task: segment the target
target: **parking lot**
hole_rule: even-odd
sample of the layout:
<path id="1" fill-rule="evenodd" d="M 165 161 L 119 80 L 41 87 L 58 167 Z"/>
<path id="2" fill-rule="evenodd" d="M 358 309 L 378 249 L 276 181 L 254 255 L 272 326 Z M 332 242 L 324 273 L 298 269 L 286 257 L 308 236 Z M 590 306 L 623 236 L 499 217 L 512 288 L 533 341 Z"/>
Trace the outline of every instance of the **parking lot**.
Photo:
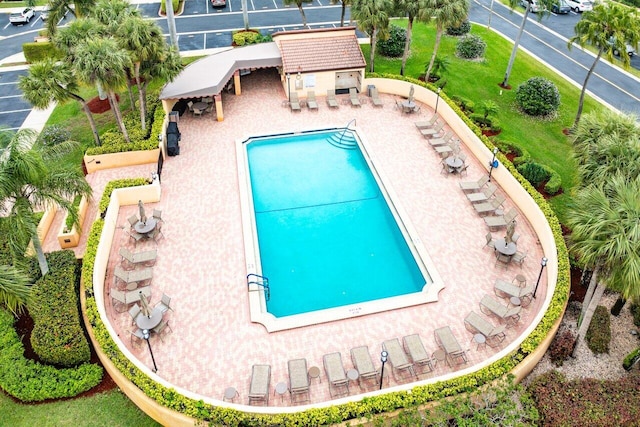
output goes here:
<path id="1" fill-rule="evenodd" d="M 32 107 L 27 101 L 23 99 L 21 92 L 18 87 L 18 82 L 19 76 L 27 74 L 27 70 L 5 71 L 0 70 L 0 123 L 4 129 L 18 130 L 31 111 Z"/>

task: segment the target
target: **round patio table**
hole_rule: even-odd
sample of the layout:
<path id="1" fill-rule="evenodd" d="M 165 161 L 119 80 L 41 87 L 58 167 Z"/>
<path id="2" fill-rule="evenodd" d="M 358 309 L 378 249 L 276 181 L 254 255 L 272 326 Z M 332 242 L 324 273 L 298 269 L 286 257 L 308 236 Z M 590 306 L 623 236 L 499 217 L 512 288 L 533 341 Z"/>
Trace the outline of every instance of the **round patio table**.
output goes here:
<path id="1" fill-rule="evenodd" d="M 503 255 L 510 256 L 514 255 L 516 252 L 517 248 L 516 244 L 512 242 L 507 244 L 505 238 L 500 238 L 502 239 L 497 239 L 495 243 L 495 249 L 500 253 Z"/>
<path id="2" fill-rule="evenodd" d="M 140 329 L 145 330 L 151 330 L 160 324 L 161 320 L 162 322 L 163 313 L 161 308 L 158 307 L 153 309 L 149 316 L 145 316 L 144 314 L 140 313 L 136 318 L 136 324 Z"/>
<path id="3" fill-rule="evenodd" d="M 150 232 L 155 228 L 157 224 L 157 220 L 155 218 L 151 217 L 147 218 L 146 222 L 138 221 L 134 226 L 134 230 L 139 233 L 142 234 L 146 234 Z"/>

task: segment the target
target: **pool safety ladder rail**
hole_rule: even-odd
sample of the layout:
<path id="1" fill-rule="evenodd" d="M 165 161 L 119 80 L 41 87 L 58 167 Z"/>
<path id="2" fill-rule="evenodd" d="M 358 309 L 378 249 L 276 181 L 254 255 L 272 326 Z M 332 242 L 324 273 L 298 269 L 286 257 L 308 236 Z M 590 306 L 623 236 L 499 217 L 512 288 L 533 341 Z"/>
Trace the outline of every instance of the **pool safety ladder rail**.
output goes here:
<path id="1" fill-rule="evenodd" d="M 270 297 L 269 278 L 256 274 L 252 273 L 247 275 L 247 284 L 249 288 L 253 284 L 257 285 L 259 289 L 249 289 L 249 291 L 257 291 L 264 290 L 265 297 L 266 301 L 269 301 Z"/>
<path id="2" fill-rule="evenodd" d="M 352 119 L 343 130 L 339 136 L 335 133 L 328 137 L 327 139 L 329 143 L 339 148 L 348 149 L 353 149 L 357 147 L 357 141 L 352 131 L 350 131 L 349 127 L 353 122 L 355 125 L 356 119 Z M 345 135 L 345 134 L 349 130 L 349 134 Z"/>

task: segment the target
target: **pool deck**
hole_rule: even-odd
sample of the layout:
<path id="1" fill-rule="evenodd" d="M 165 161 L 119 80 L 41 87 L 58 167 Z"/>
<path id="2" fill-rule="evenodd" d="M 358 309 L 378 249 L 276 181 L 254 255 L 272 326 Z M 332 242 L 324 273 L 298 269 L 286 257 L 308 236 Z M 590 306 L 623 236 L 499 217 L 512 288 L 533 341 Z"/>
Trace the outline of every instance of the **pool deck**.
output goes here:
<path id="1" fill-rule="evenodd" d="M 282 105 L 286 98 L 274 69 L 243 76 L 242 96 L 223 94 L 225 121 L 217 122 L 213 113 L 193 118 L 188 112 L 180 119 L 181 155 L 166 158 L 162 175 L 162 200 L 146 207 L 162 209 L 164 238 L 157 243 L 158 259 L 153 271 L 151 304 L 158 303 L 163 293 L 171 296 L 173 310 L 166 314 L 173 332 L 151 339 L 159 377 L 185 390 L 221 401 L 226 387 L 235 387 L 240 394 L 235 403 L 246 405 L 252 364 L 271 364 L 270 406 L 292 406 L 289 395 L 274 396 L 275 384 L 288 381 L 287 360 L 306 357 L 309 366 L 320 366 L 322 377 L 311 381 L 310 405 L 330 401 L 328 382 L 322 366 L 322 355 L 340 351 L 346 371 L 352 368 L 349 349 L 366 344 L 378 369 L 382 341 L 418 332 L 429 354 L 437 349 L 433 330 L 448 324 L 468 356 L 469 362 L 453 369 L 440 362 L 433 373 L 419 374 L 419 380 L 433 380 L 461 370 L 479 369 L 527 328 L 545 299 L 546 278 L 541 281 L 537 299 L 522 310 L 520 323 L 506 330 L 507 339 L 498 347 L 477 347 L 462 320 L 472 310 L 479 312 L 479 301 L 485 293 L 493 295 L 493 282 L 500 277 L 510 282 L 518 274 L 523 274 L 531 284 L 536 282 L 543 250 L 523 214 L 517 217 L 518 249 L 529 252 L 523 265 L 495 266 L 494 252 L 484 246 L 487 227 L 460 189 L 458 182 L 476 180 L 487 170 L 471 155 L 466 161 L 471 164 L 466 177 L 442 175 L 439 157 L 415 127 L 414 122 L 428 119 L 434 112 L 423 104 L 420 114 L 405 114 L 394 108 L 396 98 L 382 93 L 383 109 L 368 103 L 357 109 L 342 103 L 339 109 L 328 109 L 323 97 L 318 97 L 319 111 L 292 112 Z M 262 325 L 250 322 L 236 158 L 236 140 L 253 136 L 332 127 L 344 127 L 352 118 L 367 141 L 378 169 L 386 175 L 445 284 L 437 302 L 268 334 Z M 147 347 L 130 345 L 131 319 L 126 312 L 117 314 L 109 304 L 107 310 L 120 339 L 145 366 L 152 366 Z M 145 165 L 95 173 L 88 176 L 97 198 L 108 181 L 122 177 L 149 177 L 156 165 Z M 104 289 L 111 288 L 119 246 L 133 247 L 124 233 L 117 228 Z M 394 379 L 389 362 L 385 368 L 385 389 L 414 381 L 401 375 Z M 137 213 L 137 206 L 124 206 L 119 213 L 119 224 L 124 225 L 128 216 Z M 350 395 L 378 391 L 375 383 L 361 389 L 353 382 Z M 50 233 L 43 245 L 46 251 L 57 250 Z M 152 241 L 139 244 L 136 251 L 156 246 Z M 95 217 L 95 199 L 87 215 Z M 493 234 L 497 238 L 504 237 L 504 229 Z M 84 251 L 86 236 L 77 250 Z M 505 212 L 513 205 L 507 199 Z"/>

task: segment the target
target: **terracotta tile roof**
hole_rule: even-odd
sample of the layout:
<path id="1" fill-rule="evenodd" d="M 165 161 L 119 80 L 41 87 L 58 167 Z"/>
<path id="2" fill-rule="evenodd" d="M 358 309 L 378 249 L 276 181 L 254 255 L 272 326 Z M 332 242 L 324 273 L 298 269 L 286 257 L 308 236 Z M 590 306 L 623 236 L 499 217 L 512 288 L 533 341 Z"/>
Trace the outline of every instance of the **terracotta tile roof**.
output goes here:
<path id="1" fill-rule="evenodd" d="M 283 40 L 279 42 L 282 55 L 283 68 L 285 73 L 307 72 L 359 68 L 365 67 L 366 63 L 355 34 L 350 36 L 341 36 L 321 38 L 310 38 Z"/>

